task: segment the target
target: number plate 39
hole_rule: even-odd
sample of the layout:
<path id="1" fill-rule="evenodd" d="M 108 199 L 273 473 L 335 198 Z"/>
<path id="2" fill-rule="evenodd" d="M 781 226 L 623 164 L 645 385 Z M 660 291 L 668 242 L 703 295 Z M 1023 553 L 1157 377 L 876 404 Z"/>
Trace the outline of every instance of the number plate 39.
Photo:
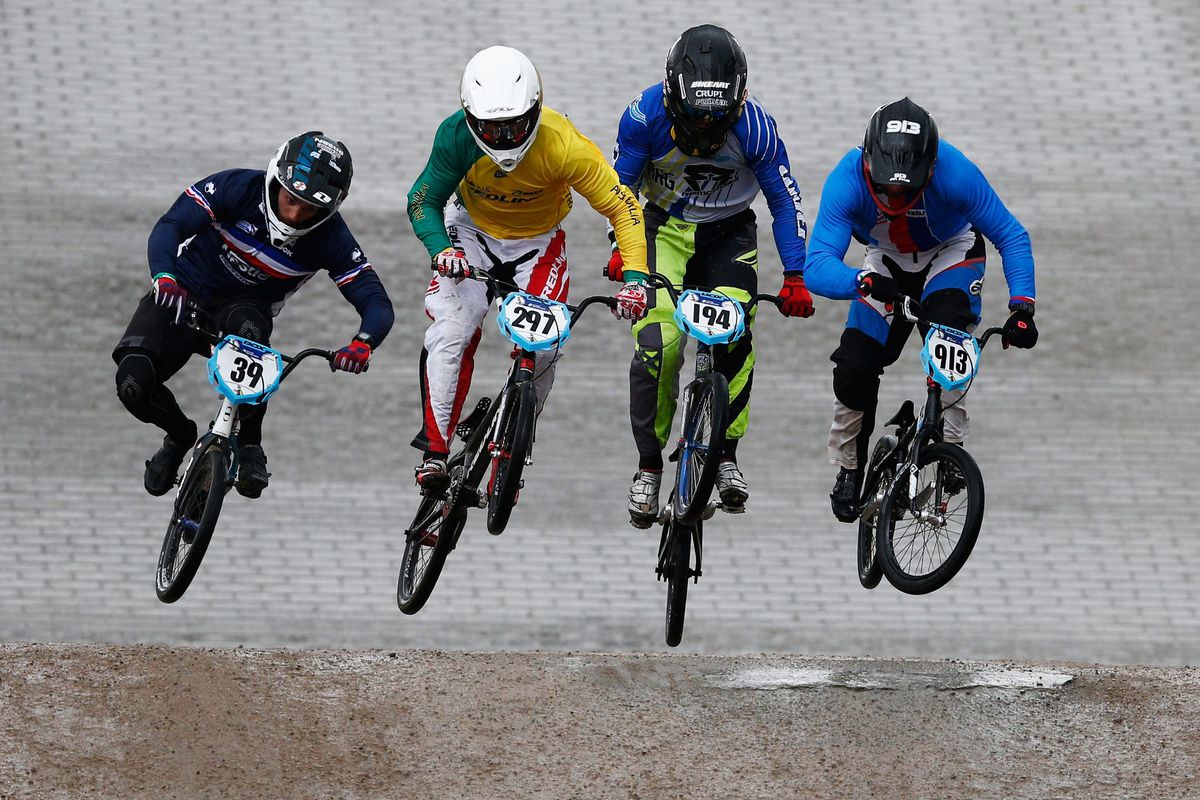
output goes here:
<path id="1" fill-rule="evenodd" d="M 503 335 L 519 347 L 532 351 L 550 349 L 560 345 L 570 337 L 571 312 L 565 304 L 521 292 L 512 292 L 501 302 L 497 318 L 497 323 Z"/>
<path id="2" fill-rule="evenodd" d="M 744 333 L 745 315 L 741 304 L 725 295 L 688 289 L 679 296 L 674 317 L 677 326 L 687 334 L 703 343 L 711 345 L 728 343 L 739 338 Z"/>
<path id="3" fill-rule="evenodd" d="M 240 337 L 229 335 L 217 344 L 208 362 L 208 372 L 210 383 L 233 404 L 254 404 L 265 401 L 278 387 L 282 369 L 282 355 L 274 349 Z"/>
<path id="4" fill-rule="evenodd" d="M 963 387 L 974 377 L 979 363 L 980 350 L 977 340 L 969 333 L 945 326 L 931 325 L 921 354 L 922 362 L 929 376 L 946 390 L 955 390 Z"/>

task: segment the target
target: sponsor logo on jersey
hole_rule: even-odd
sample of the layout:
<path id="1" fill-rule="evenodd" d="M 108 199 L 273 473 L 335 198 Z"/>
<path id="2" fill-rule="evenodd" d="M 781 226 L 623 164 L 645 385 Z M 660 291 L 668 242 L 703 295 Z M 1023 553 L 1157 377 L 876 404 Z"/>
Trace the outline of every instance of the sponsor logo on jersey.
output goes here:
<path id="1" fill-rule="evenodd" d="M 361 250 L 355 247 L 351 254 L 351 259 L 354 263 L 360 261 L 363 257 Z"/>
<path id="2" fill-rule="evenodd" d="M 516 189 L 509 191 L 505 191 L 478 185 L 468 179 L 467 184 L 472 195 L 485 200 L 501 203 L 518 204 L 532 202 L 544 193 L 545 189 L 527 190 Z"/>
<path id="3" fill-rule="evenodd" d="M 669 171 L 652 164 L 649 167 L 651 180 L 669 190 L 675 189 L 675 176 Z"/>
<path id="4" fill-rule="evenodd" d="M 270 277 L 267 273 L 251 265 L 231 250 L 227 244 L 223 244 L 220 259 L 223 265 L 239 282 L 248 285 L 258 285 L 267 281 Z"/>
<path id="5" fill-rule="evenodd" d="M 688 187 L 685 196 L 693 196 L 708 195 L 726 188 L 733 184 L 737 175 L 736 170 L 708 164 L 687 164 L 683 170 L 683 178 Z"/>
<path id="6" fill-rule="evenodd" d="M 806 240 L 807 228 L 802 206 L 802 198 L 794 180 L 788 170 L 787 166 L 781 164 L 778 168 L 778 172 L 795 210 L 797 233 L 798 239 Z"/>
<path id="7" fill-rule="evenodd" d="M 215 195 L 216 188 L 214 183 L 210 181 L 205 185 L 204 190 L 207 194 L 211 195 Z"/>
<path id="8" fill-rule="evenodd" d="M 972 282 L 969 287 L 970 294 L 977 296 L 981 295 L 984 281 L 982 277 Z"/>
<path id="9" fill-rule="evenodd" d="M 236 223 L 236 227 L 253 236 L 257 234 L 258 230 L 258 227 L 248 221 L 243 220 Z"/>

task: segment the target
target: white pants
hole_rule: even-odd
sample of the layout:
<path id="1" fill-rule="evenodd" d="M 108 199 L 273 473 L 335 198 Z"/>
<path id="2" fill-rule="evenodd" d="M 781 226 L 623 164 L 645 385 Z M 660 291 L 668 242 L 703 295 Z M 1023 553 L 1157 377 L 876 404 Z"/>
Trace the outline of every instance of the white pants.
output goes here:
<path id="1" fill-rule="evenodd" d="M 486 283 L 474 280 L 456 280 L 437 276 L 431 282 L 425 296 L 425 309 L 432 322 L 426 332 L 424 342 L 424 410 L 425 430 L 431 452 L 447 453 L 471 382 L 474 354 L 482 333 L 482 323 L 489 306 Z M 514 240 L 495 239 L 477 228 L 463 208 L 454 203 L 446 210 L 446 228 L 452 242 L 463 250 L 470 265 L 511 281 L 529 293 L 561 302 L 567 302 L 569 279 L 565 250 L 565 233 L 559 227 L 533 238 Z M 551 387 L 559 350 L 538 351 L 534 375 L 539 414 Z"/>

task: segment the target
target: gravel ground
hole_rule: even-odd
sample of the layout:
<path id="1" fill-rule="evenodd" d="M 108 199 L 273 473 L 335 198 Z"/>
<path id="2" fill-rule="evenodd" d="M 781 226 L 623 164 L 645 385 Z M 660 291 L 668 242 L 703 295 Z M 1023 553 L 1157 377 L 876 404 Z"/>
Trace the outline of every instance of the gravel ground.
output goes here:
<path id="1" fill-rule="evenodd" d="M 0 644 L 0 798 L 115 797 L 461 798 L 1074 797 L 1195 797 L 1200 776 L 1200 669 L 953 661 L 568 653 L 505 653 L 190 649 L 149 646 Z"/>

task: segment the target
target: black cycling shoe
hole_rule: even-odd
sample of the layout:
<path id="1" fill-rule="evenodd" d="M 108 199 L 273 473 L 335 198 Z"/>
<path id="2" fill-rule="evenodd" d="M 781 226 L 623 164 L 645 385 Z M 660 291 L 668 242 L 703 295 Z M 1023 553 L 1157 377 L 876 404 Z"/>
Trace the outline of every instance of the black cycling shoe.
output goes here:
<path id="1" fill-rule="evenodd" d="M 851 523 L 857 521 L 858 517 L 857 505 L 863 477 L 863 473 L 861 469 L 850 470 L 845 468 L 841 468 L 836 479 L 834 488 L 830 495 L 832 512 L 840 522 Z"/>
<path id="2" fill-rule="evenodd" d="M 260 497 L 264 489 L 268 486 L 270 474 L 267 470 L 267 459 L 261 445 L 252 444 L 240 446 L 238 455 L 239 465 L 236 486 L 238 493 L 245 497 L 252 499 Z"/>
<path id="3" fill-rule="evenodd" d="M 145 461 L 144 485 L 148 493 L 154 496 L 161 496 L 169 492 L 175 484 L 179 469 L 184 458 L 196 440 L 196 428 L 193 423 L 191 441 L 186 444 L 175 443 L 169 436 L 164 437 L 163 444 L 150 460 Z"/>

